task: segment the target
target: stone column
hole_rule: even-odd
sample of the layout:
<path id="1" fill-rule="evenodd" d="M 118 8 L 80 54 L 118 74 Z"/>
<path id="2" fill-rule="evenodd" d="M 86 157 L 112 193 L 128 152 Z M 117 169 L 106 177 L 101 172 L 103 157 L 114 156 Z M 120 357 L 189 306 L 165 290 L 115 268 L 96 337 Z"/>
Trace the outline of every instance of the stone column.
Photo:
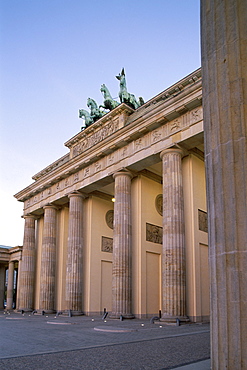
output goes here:
<path id="1" fill-rule="evenodd" d="M 82 263 L 83 241 L 83 200 L 86 196 L 79 192 L 75 192 L 69 195 L 70 204 L 69 207 L 69 218 L 68 241 L 68 255 L 67 260 L 66 283 L 66 301 L 67 309 L 71 311 L 73 315 L 78 315 L 82 314 L 82 288 L 83 284 L 82 277 Z"/>
<path id="2" fill-rule="evenodd" d="M 55 281 L 56 257 L 56 216 L 57 208 L 52 205 L 48 205 L 44 207 L 44 223 L 42 244 L 41 263 L 40 291 L 40 296 L 39 309 L 47 313 L 51 313 L 54 312 Z"/>
<path id="3" fill-rule="evenodd" d="M 8 273 L 8 277 L 7 294 L 7 304 L 6 309 L 8 310 L 12 310 L 13 308 L 13 298 L 14 280 L 14 263 L 12 260 L 10 263 L 9 261 Z"/>
<path id="4" fill-rule="evenodd" d="M 26 215 L 28 216 L 24 216 L 25 221 L 24 234 L 23 246 L 22 255 L 22 261 L 20 274 L 20 304 L 19 309 L 26 311 L 32 311 L 34 307 L 33 301 L 34 295 L 34 282 L 35 260 L 35 217 L 31 215 Z"/>
<path id="5" fill-rule="evenodd" d="M 211 293 L 211 363 L 212 369 L 247 369 L 247 352 L 246 348 L 247 328 L 247 181 L 247 34 L 247 5 L 245 0 L 209 0 L 201 2 L 201 22 L 203 98 L 206 172 L 209 228 L 209 257 Z"/>
<path id="6" fill-rule="evenodd" d="M 163 240 L 162 263 L 162 320 L 174 322 L 177 319 L 183 320 L 187 319 L 185 315 L 185 247 L 183 198 L 182 175 L 182 150 L 173 148 L 162 151 L 161 156 L 163 164 Z"/>
<path id="7" fill-rule="evenodd" d="M 6 274 L 5 270 L 5 266 L 4 264 L 0 264 L 0 309 L 3 309 L 4 307 L 4 298 L 5 282 L 5 274 Z"/>
<path id="8" fill-rule="evenodd" d="M 132 309 L 132 285 L 131 276 L 132 264 L 131 237 L 132 233 L 131 224 L 131 180 L 132 176 L 130 172 L 125 171 L 121 171 L 114 174 L 115 184 L 114 222 L 113 243 L 113 258 L 112 281 L 112 313 L 110 317 L 119 318 L 121 314 L 124 318 L 133 318 Z"/>
<path id="9" fill-rule="evenodd" d="M 21 278 L 20 280 L 21 274 L 21 261 L 22 263 L 21 258 L 18 262 L 18 266 L 17 279 L 17 284 L 16 301 L 16 309 L 19 310 L 20 304 L 20 297 L 21 291 L 20 286 L 21 282 L 20 284 Z"/>

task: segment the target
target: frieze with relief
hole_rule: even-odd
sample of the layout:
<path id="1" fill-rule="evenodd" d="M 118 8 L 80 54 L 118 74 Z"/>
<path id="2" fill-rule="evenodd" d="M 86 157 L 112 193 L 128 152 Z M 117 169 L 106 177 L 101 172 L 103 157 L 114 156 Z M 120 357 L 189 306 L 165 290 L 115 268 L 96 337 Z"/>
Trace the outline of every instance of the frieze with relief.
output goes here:
<path id="1" fill-rule="evenodd" d="M 73 147 L 72 152 L 73 157 L 75 157 L 80 154 L 89 149 L 114 133 L 119 129 L 119 120 L 114 120 L 116 121 L 112 121 L 90 135 L 88 135 L 88 137 L 83 139 L 77 144 Z"/>
<path id="2" fill-rule="evenodd" d="M 162 244 L 163 234 L 163 228 L 159 226 L 146 223 L 146 241 L 153 242 L 153 243 Z"/>
<path id="3" fill-rule="evenodd" d="M 179 118 L 174 120 L 170 123 L 171 131 L 171 132 L 176 131 L 181 128 L 181 118 Z"/>
<path id="4" fill-rule="evenodd" d="M 191 120 L 192 122 L 196 122 L 202 120 L 203 118 L 203 112 L 201 107 L 198 107 L 198 108 L 191 111 L 190 114 Z"/>
<path id="5" fill-rule="evenodd" d="M 198 209 L 198 216 L 199 230 L 208 233 L 208 221 L 207 212 L 203 211 Z"/>
<path id="6" fill-rule="evenodd" d="M 80 181 L 79 180 L 79 173 L 78 172 L 74 174 L 74 182 Z"/>
<path id="7" fill-rule="evenodd" d="M 113 238 L 106 237 L 102 236 L 102 239 L 101 250 L 104 252 L 112 253 L 113 251 Z"/>
<path id="8" fill-rule="evenodd" d="M 157 129 L 153 131 L 152 134 L 152 142 L 154 143 L 160 140 L 161 140 L 162 136 L 162 132 L 161 129 Z"/>
<path id="9" fill-rule="evenodd" d="M 136 140 L 135 141 L 135 152 L 136 152 L 144 148 L 145 144 L 145 140 L 144 138 L 140 138 Z"/>

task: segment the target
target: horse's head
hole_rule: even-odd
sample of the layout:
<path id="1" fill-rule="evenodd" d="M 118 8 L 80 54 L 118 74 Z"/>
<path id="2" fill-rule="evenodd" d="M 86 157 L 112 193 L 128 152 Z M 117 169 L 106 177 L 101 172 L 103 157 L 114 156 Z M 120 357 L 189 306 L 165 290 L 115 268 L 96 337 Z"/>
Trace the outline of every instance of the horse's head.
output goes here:
<path id="1" fill-rule="evenodd" d="M 97 104 L 96 101 L 91 98 L 88 98 L 87 101 L 87 106 L 93 108 L 97 108 Z"/>
<path id="2" fill-rule="evenodd" d="M 124 79 L 125 75 L 124 68 L 122 68 L 121 74 L 120 72 L 118 76 L 115 77 L 119 80 L 120 80 L 120 82 Z"/>
<path id="3" fill-rule="evenodd" d="M 101 87 L 100 91 L 103 92 L 105 92 L 106 88 L 105 84 L 102 84 Z"/>
<path id="4" fill-rule="evenodd" d="M 79 111 L 79 118 L 82 118 L 83 116 L 83 110 L 81 108 Z"/>

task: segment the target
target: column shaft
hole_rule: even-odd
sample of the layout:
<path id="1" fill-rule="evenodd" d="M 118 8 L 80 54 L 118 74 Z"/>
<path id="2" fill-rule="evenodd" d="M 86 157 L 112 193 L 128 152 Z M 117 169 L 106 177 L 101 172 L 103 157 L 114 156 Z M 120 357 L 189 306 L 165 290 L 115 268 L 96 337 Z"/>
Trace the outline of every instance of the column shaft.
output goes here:
<path id="1" fill-rule="evenodd" d="M 162 151 L 161 156 L 163 163 L 163 241 L 162 264 L 162 320 L 174 321 L 177 317 L 181 320 L 185 319 L 185 247 L 184 224 L 183 196 L 182 179 L 182 166 L 181 161 L 182 155 L 182 151 L 178 149 L 170 149 Z"/>
<path id="2" fill-rule="evenodd" d="M 69 195 L 70 202 L 69 209 L 69 219 L 68 242 L 67 272 L 66 273 L 66 299 L 67 309 L 72 311 L 72 314 L 82 314 L 82 288 L 83 284 L 82 279 L 82 262 L 83 240 L 83 203 L 84 195 L 78 192 L 76 192 Z"/>
<path id="3" fill-rule="evenodd" d="M 26 311 L 32 311 L 34 307 L 33 303 L 34 293 L 34 281 L 35 259 L 35 217 L 31 216 L 25 216 L 24 238 L 23 243 L 22 257 L 22 261 L 20 275 L 20 304 L 19 309 Z"/>
<path id="4" fill-rule="evenodd" d="M 122 171 L 114 174 L 115 184 L 114 222 L 113 243 L 113 254 L 112 287 L 112 312 L 111 316 L 117 318 L 121 315 L 126 318 L 133 318 L 132 309 L 132 292 L 131 271 L 132 267 L 131 244 L 131 236 L 132 232 L 131 225 L 131 181 L 132 175 L 128 172 Z"/>
<path id="5" fill-rule="evenodd" d="M 54 311 L 55 282 L 56 253 L 56 217 L 57 207 L 50 205 L 44 206 L 44 224 L 42 244 L 41 265 L 40 290 L 40 299 L 39 306 L 40 310 L 50 313 Z"/>
<path id="6" fill-rule="evenodd" d="M 12 260 L 10 263 L 9 261 L 8 276 L 7 294 L 7 310 L 12 310 L 13 306 L 13 298 L 14 280 L 14 263 Z"/>
<path id="7" fill-rule="evenodd" d="M 5 266 L 4 264 L 0 264 L 0 309 L 3 309 L 4 307 L 4 298 L 5 282 L 5 277 L 6 273 L 5 270 Z"/>
<path id="8" fill-rule="evenodd" d="M 20 296 L 21 288 L 20 290 L 21 282 L 21 262 L 22 264 L 21 258 L 18 262 L 18 266 L 17 279 L 17 284 L 16 301 L 16 309 L 19 310 L 20 304 Z"/>
<path id="9" fill-rule="evenodd" d="M 205 149 L 208 211 L 209 225 L 209 256 L 211 295 L 211 363 L 212 369 L 247 369 L 247 352 L 246 348 L 247 328 L 247 199 L 247 5 L 245 0 L 210 0 L 201 2 L 201 25 L 203 88 L 203 97 Z"/>

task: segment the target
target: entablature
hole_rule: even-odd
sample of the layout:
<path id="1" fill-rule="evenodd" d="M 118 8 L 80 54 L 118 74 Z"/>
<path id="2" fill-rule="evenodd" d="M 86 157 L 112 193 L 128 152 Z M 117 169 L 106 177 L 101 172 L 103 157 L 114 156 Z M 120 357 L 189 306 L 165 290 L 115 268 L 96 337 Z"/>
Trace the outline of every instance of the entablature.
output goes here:
<path id="1" fill-rule="evenodd" d="M 164 149 L 164 145 L 168 147 L 178 143 L 188 137 L 203 132 L 202 117 L 202 98 L 200 69 L 182 82 L 179 92 L 165 99 L 165 91 L 136 110 L 122 104 L 65 143 L 70 150 L 70 153 L 61 158 L 34 176 L 35 182 L 14 196 L 20 201 L 25 201 L 24 210 L 28 212 L 34 211 L 36 203 L 41 205 L 45 202 L 65 197 L 68 192 L 89 186 L 89 183 L 110 175 L 118 166 L 134 165 L 135 161 L 139 161 L 141 156 L 145 157 Z M 177 84 L 166 91 L 176 91 Z M 85 142 L 91 141 L 86 148 Z M 189 130 L 191 126 L 196 126 L 196 128 Z"/>

